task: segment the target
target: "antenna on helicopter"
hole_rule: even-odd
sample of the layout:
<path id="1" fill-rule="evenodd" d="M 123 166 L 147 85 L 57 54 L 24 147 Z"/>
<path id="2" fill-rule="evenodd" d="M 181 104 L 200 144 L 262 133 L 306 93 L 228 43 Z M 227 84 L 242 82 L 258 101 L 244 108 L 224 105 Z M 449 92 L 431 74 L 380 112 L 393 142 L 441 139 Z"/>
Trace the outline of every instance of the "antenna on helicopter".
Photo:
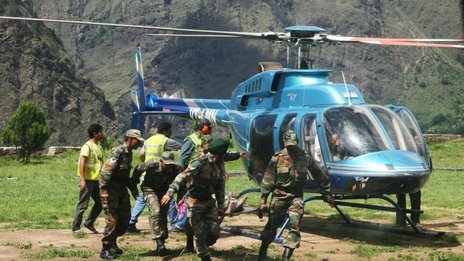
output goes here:
<path id="1" fill-rule="evenodd" d="M 348 105 L 352 105 L 351 95 L 348 89 L 348 88 L 345 77 L 343 71 L 341 72 L 342 74 L 342 76 L 346 92 L 346 94 L 348 98 Z"/>

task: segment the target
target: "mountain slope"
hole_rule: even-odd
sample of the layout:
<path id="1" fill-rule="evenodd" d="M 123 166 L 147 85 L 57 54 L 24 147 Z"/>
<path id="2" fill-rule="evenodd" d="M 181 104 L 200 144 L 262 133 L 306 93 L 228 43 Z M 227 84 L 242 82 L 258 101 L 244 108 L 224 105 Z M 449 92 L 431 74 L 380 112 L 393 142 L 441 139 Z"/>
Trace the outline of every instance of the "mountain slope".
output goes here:
<path id="1" fill-rule="evenodd" d="M 87 127 L 92 123 L 98 122 L 114 133 L 118 125 L 112 122 L 115 118 L 113 109 L 105 99 L 103 92 L 94 86 L 91 81 L 82 77 L 64 50 L 61 42 L 51 30 L 40 23 L 31 23 L 7 21 L 0 21 L 0 95 L 4 101 L 0 105 L 0 112 L 1 116 L 0 129 L 3 127 L 9 117 L 16 109 L 21 101 L 29 100 L 39 105 L 47 115 L 47 124 L 52 134 L 47 144 L 62 145 L 80 145 L 87 137 Z M 0 14 L 30 16 L 34 14 L 29 2 L 24 1 L 10 5 L 10 1 L 1 0 L 0 5 Z"/>

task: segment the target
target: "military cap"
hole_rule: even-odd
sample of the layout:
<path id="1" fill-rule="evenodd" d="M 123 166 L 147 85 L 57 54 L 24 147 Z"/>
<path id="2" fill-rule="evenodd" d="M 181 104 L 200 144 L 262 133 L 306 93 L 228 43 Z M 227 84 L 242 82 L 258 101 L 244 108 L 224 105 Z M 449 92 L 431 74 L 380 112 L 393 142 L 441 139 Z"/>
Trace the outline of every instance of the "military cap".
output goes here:
<path id="1" fill-rule="evenodd" d="M 143 142 L 145 141 L 144 138 L 142 138 L 140 130 L 134 129 L 129 129 L 127 132 L 126 130 L 125 137 L 129 137 L 138 139 L 139 141 Z"/>
<path id="2" fill-rule="evenodd" d="M 176 162 L 174 160 L 175 156 L 173 152 L 171 151 L 164 151 L 161 156 L 162 161 L 166 164 L 176 164 Z"/>
<path id="3" fill-rule="evenodd" d="M 296 144 L 298 143 L 296 133 L 292 130 L 288 130 L 284 133 L 283 138 L 284 146 L 298 145 Z"/>
<path id="4" fill-rule="evenodd" d="M 224 155 L 227 151 L 229 147 L 230 144 L 229 141 L 222 138 L 218 138 L 220 139 L 214 139 L 209 145 L 208 150 L 211 154 L 220 155 Z"/>

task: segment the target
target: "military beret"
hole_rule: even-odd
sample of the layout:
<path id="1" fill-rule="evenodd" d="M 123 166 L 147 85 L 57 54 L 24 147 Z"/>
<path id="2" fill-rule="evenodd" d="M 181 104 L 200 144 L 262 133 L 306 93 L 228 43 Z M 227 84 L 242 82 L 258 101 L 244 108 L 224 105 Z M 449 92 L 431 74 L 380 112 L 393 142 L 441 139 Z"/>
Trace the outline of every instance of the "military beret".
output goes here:
<path id="1" fill-rule="evenodd" d="M 229 147 L 230 144 L 229 141 L 221 138 L 217 139 L 212 139 L 214 140 L 210 143 L 208 147 L 208 151 L 212 154 L 219 155 L 224 155 L 227 151 Z"/>

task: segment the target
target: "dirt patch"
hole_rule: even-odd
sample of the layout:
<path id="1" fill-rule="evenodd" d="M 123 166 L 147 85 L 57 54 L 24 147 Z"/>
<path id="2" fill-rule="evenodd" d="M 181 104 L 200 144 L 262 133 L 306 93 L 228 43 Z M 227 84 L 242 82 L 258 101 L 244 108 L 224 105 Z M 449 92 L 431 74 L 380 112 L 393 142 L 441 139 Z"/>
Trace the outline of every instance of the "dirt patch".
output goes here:
<path id="1" fill-rule="evenodd" d="M 301 247 L 295 251 L 293 260 L 383 260 L 404 258 L 410 256 L 419 260 L 428 259 L 430 254 L 442 252 L 447 253 L 451 252 L 459 254 L 464 253 L 464 246 L 455 239 L 464 237 L 464 221 L 441 220 L 423 224 L 424 230 L 432 234 L 441 231 L 448 232 L 440 240 L 433 237 L 409 236 L 387 232 L 348 227 L 340 221 L 330 221 L 325 217 L 305 216 L 303 220 Z M 54 229 L 46 230 L 41 229 L 27 230 L 9 230 L 1 229 L 0 234 L 0 260 L 33 260 L 27 254 L 44 252 L 49 247 L 90 250 L 93 254 L 88 260 L 99 260 L 98 254 L 101 246 L 101 234 L 84 234 L 82 238 L 74 236 L 71 230 Z M 256 260 L 260 240 L 231 234 L 224 232 L 214 247 L 213 260 Z M 126 252 L 121 259 L 160 260 L 153 251 L 155 246 L 151 239 L 147 217 L 142 217 L 137 226 L 143 231 L 140 235 L 126 235 L 120 238 L 118 242 L 120 246 Z M 244 216 L 226 218 L 224 224 L 228 227 L 239 228 L 246 231 L 258 233 L 265 224 L 267 218 L 260 220 L 255 215 L 242 215 Z M 181 233 L 172 233 L 166 243 L 172 254 L 164 260 L 191 260 L 196 256 L 182 253 L 182 248 L 185 243 L 185 236 Z M 272 244 L 269 250 L 270 260 L 280 260 L 282 246 L 278 244 Z M 97 229 L 103 232 L 104 219 L 99 217 Z M 378 224 L 379 228 L 392 227 L 387 224 Z M 373 250 L 377 253 L 369 258 L 369 250 Z M 60 260 L 77 260 L 73 258 L 60 258 Z"/>

